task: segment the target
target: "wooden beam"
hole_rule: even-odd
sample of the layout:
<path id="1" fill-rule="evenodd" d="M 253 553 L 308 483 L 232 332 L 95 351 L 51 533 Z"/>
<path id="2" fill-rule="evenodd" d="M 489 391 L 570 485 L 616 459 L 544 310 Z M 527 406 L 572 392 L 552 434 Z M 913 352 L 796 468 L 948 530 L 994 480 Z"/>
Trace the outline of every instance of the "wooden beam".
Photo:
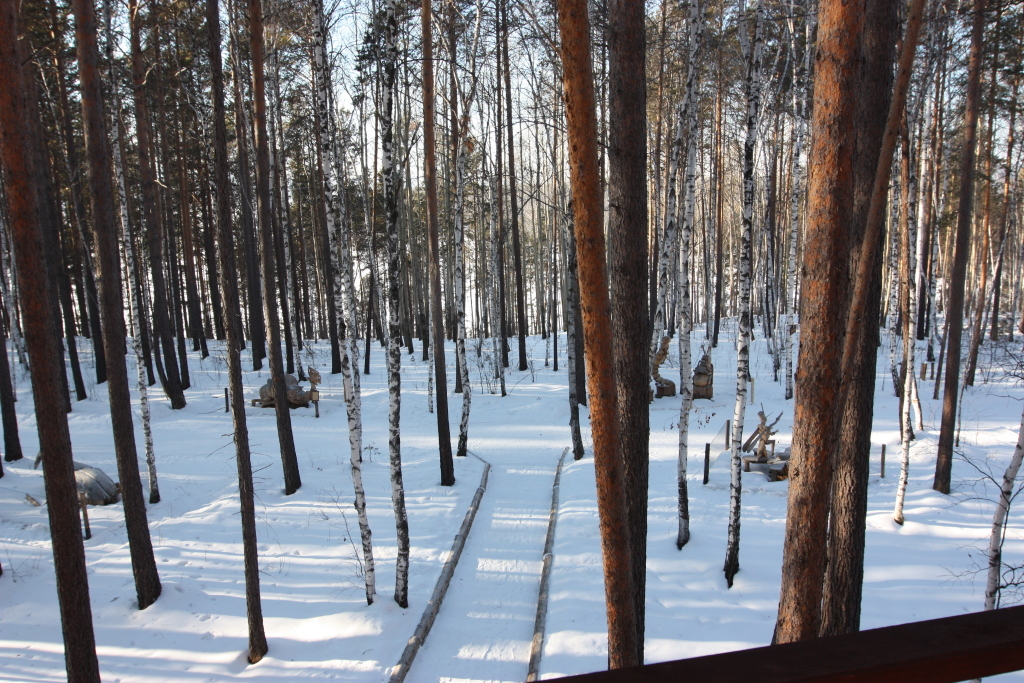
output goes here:
<path id="1" fill-rule="evenodd" d="M 649 683 L 737 683 L 751 681 L 762 683 L 808 683 L 812 682 L 873 683 L 900 683 L 912 680 L 918 683 L 951 683 L 1024 669 L 1024 605 L 1008 608 L 870 630 L 856 633 L 617 670 L 592 673 L 558 679 L 575 683 L 619 683 L 642 681 Z"/>

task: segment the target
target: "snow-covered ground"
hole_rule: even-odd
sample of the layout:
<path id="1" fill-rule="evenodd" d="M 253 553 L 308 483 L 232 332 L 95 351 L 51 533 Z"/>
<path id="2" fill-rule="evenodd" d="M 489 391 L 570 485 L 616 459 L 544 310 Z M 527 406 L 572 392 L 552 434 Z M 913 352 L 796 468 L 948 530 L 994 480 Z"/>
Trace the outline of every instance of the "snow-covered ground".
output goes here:
<path id="1" fill-rule="evenodd" d="M 205 362 L 190 354 L 192 382 L 186 409 L 174 412 L 154 386 L 154 439 L 163 500 L 148 512 L 164 592 L 157 603 L 141 613 L 136 608 L 121 505 L 89 509 L 94 537 L 85 543 L 101 672 L 106 681 L 217 681 L 240 677 L 273 680 L 315 678 L 384 681 L 416 626 L 484 467 L 475 457 L 456 461 L 456 486 L 440 487 L 435 417 L 426 411 L 427 364 L 403 355 L 402 448 L 412 547 L 409 609 L 393 602 L 395 539 L 387 463 L 387 393 L 380 347 L 372 347 L 372 373 L 364 378 L 364 471 L 377 565 L 378 601 L 367 607 L 363 594 L 340 377 L 330 375 L 327 344 L 316 344 L 301 359 L 324 373 L 319 421 L 309 408 L 292 411 L 303 488 L 284 497 L 272 410 L 247 408 L 255 474 L 263 604 L 270 652 L 257 666 L 245 664 L 246 632 L 238 503 L 230 415 L 224 412 L 225 366 L 219 344 Z M 409 671 L 408 681 L 524 681 L 526 674 L 553 477 L 559 456 L 569 441 L 563 334 L 558 374 L 544 366 L 544 340 L 530 338 L 533 372 L 508 372 L 509 397 L 489 394 L 470 343 L 470 364 L 474 382 L 469 449 L 492 465 L 487 491 L 433 630 Z M 704 445 L 731 415 L 735 354 L 727 333 L 715 351 L 716 399 L 698 402 L 691 421 L 690 486 L 693 540 L 681 551 L 674 549 L 678 397 L 652 403 L 646 649 L 649 662 L 762 645 L 770 640 L 777 603 L 787 484 L 766 482 L 763 473 L 745 474 L 740 570 L 733 590 L 726 590 L 721 568 L 724 557 L 728 490 L 713 476 L 710 486 L 700 485 Z M 898 469 L 896 404 L 884 352 L 880 358 L 868 529 L 863 626 L 867 628 L 979 610 L 984 586 L 970 574 L 984 563 L 980 550 L 990 529 L 993 487 L 980 488 L 978 471 L 961 459 L 954 464 L 955 496 L 945 497 L 931 491 L 939 402 L 931 400 L 931 382 L 922 383 L 925 426 L 913 448 L 905 527 L 890 521 Z M 5 464 L 0 499 L 0 681 L 63 681 L 64 665 L 45 508 L 31 506 L 25 494 L 44 502 L 41 472 L 30 469 L 37 444 L 28 381 L 19 375 L 19 424 L 26 460 Z M 592 462 L 589 453 L 580 463 L 567 460 L 563 474 L 549 617 L 541 670 L 546 678 L 605 667 L 605 622 Z M 994 370 L 988 382 L 966 391 L 961 442 L 965 454 L 1000 476 L 1016 440 L 1023 391 Z M 69 414 L 75 459 L 116 474 L 104 385 Z M 779 444 L 791 439 L 792 407 L 774 382 L 764 340 L 754 344 L 755 405 L 748 410 L 748 427 L 762 405 L 772 416 L 783 410 Z M 1024 537 L 1011 526 L 1006 557 L 1024 554 Z M 878 478 L 878 446 L 888 444 L 887 477 Z M 248 396 L 266 381 L 266 371 L 245 376 Z M 457 434 L 460 395 L 449 397 L 453 436 Z M 448 346 L 450 390 L 454 349 Z"/>

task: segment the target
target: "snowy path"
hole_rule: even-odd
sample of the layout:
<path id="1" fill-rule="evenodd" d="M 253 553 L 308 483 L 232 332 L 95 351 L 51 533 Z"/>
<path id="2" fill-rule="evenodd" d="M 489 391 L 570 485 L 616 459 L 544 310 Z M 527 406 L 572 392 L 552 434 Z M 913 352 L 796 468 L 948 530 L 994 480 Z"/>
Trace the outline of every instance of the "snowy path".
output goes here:
<path id="1" fill-rule="evenodd" d="M 568 435 L 560 412 L 538 398 L 551 388 L 539 383 L 527 386 L 522 385 L 510 397 L 474 396 L 475 431 L 470 431 L 470 449 L 492 464 L 488 488 L 449 589 L 431 633 L 412 666 L 407 680 L 413 683 L 432 681 L 459 683 L 491 681 L 514 682 L 526 680 L 553 480 L 557 464 Z M 457 396 L 451 407 L 454 414 L 460 401 Z"/>

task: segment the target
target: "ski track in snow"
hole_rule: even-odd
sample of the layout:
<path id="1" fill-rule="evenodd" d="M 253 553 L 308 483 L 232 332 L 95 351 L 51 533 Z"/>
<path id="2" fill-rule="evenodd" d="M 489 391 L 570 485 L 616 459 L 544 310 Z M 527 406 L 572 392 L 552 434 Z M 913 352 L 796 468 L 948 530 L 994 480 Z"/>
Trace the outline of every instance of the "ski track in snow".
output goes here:
<path id="1" fill-rule="evenodd" d="M 411 540 L 410 607 L 403 611 L 393 602 L 395 534 L 387 466 L 387 392 L 381 347 L 372 345 L 372 374 L 363 376 L 364 474 L 377 568 L 377 603 L 366 606 L 362 584 L 340 375 L 329 375 L 329 346 L 318 342 L 302 353 L 302 365 L 317 364 L 324 377 L 319 421 L 310 409 L 291 412 L 303 487 L 290 498 L 283 495 L 273 411 L 247 407 L 255 480 L 263 607 L 270 652 L 257 666 L 245 663 L 246 629 L 236 475 L 229 414 L 223 411 L 226 376 L 222 345 L 213 342 L 208 360 L 189 353 L 192 384 L 184 411 L 171 411 L 158 386 L 151 389 L 156 459 L 163 501 L 147 509 L 164 594 L 146 612 L 137 611 L 121 505 L 89 509 L 94 537 L 85 544 L 102 679 L 121 682 L 329 679 L 384 682 L 422 614 L 484 467 L 476 458 L 456 459 L 456 486 L 440 487 L 435 416 L 426 411 L 427 365 L 403 353 L 402 451 Z M 492 464 L 488 487 L 441 610 L 406 679 L 409 683 L 520 681 L 526 676 L 553 478 L 559 455 L 569 441 L 566 374 L 543 367 L 544 341 L 529 339 L 535 372 L 508 371 L 509 396 L 502 399 L 481 382 L 474 341 L 466 348 L 474 384 L 469 448 Z M 651 464 L 645 659 L 652 662 L 766 645 L 775 624 L 787 484 L 767 482 L 760 472 L 745 473 L 740 562 L 735 588 L 726 590 L 722 574 L 728 501 L 726 459 L 713 469 L 710 486 L 701 486 L 703 448 L 732 412 L 730 395 L 735 373 L 734 329 L 727 325 L 714 352 L 716 400 L 696 402 L 691 419 L 689 478 L 692 540 L 681 552 L 675 549 L 675 479 L 679 399 L 660 399 L 651 405 Z M 960 458 L 954 462 L 954 497 L 941 496 L 930 489 L 941 402 L 931 400 L 931 381 L 920 383 L 926 428 L 913 445 L 905 527 L 890 522 L 899 465 L 897 416 L 884 342 L 880 354 L 872 455 L 863 617 L 865 628 L 980 610 L 984 580 L 971 582 L 990 530 L 994 491 L 973 483 L 979 475 Z M 64 665 L 45 507 L 31 507 L 25 493 L 44 503 L 41 472 L 30 469 L 38 443 L 28 381 L 18 370 L 18 411 L 25 461 L 5 464 L 0 491 L 0 681 L 64 681 Z M 564 465 L 542 673 L 544 679 L 606 667 L 606 625 L 592 458 Z M 1016 437 L 1022 392 L 994 373 L 986 385 L 982 371 L 978 386 L 964 393 L 962 448 L 1000 477 Z M 105 386 L 93 386 L 90 343 L 83 339 L 80 348 L 90 396 L 69 415 L 75 459 L 116 474 Z M 771 363 L 759 328 L 751 348 L 755 401 L 748 414 L 784 412 L 777 438 L 781 449 L 791 441 L 792 403 L 782 400 L 783 385 L 771 382 Z M 1024 554 L 1024 539 L 1012 509 L 1004 555 L 1010 560 Z M 268 374 L 245 372 L 246 397 L 255 396 Z M 454 445 L 462 396 L 448 396 Z M 885 480 L 878 477 L 878 446 L 889 444 Z M 694 358 L 699 358 L 704 327 L 694 331 Z M 664 375 L 678 373 L 675 344 Z M 445 352 L 453 381 L 454 346 Z M 137 442 L 142 444 L 136 395 Z"/>

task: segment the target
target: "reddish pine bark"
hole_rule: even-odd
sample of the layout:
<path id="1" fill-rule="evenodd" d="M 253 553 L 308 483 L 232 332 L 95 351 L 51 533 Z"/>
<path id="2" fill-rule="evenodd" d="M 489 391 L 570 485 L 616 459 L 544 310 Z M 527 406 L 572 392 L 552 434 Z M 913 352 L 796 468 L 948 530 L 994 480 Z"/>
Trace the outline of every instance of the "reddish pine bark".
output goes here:
<path id="1" fill-rule="evenodd" d="M 621 454 L 612 333 L 610 321 L 611 306 L 606 285 L 605 242 L 602 228 L 601 191 L 598 163 L 595 99 L 591 62 L 588 6 L 586 0 L 560 0 L 558 4 L 572 189 L 585 349 L 587 357 L 587 385 L 591 398 L 590 409 L 604 572 L 608 633 L 609 669 L 637 665 L 636 620 L 633 591 L 629 529 L 626 519 L 625 485 Z"/>
<path id="2" fill-rule="evenodd" d="M 809 153 L 807 224 L 804 243 L 801 310 L 801 356 L 795 392 L 793 458 L 790 463 L 790 484 L 776 640 L 781 643 L 817 637 L 820 624 L 820 611 L 825 565 L 835 412 L 839 409 L 840 368 L 847 298 L 847 259 L 850 213 L 853 197 L 852 149 L 855 138 L 854 124 L 856 72 L 864 12 L 863 3 L 833 1 L 820 4 L 811 147 Z"/>
<path id="3" fill-rule="evenodd" d="M 49 298 L 36 188 L 31 182 L 33 153 L 26 120 L 24 89 L 18 39 L 16 1 L 0 1 L 0 140 L 16 266 L 18 271 L 25 338 L 32 370 L 31 378 L 51 535 L 68 679 L 72 683 L 100 681 L 96 654 L 83 540 L 80 532 L 77 497 L 70 436 L 61 390 L 65 380 L 57 334 L 58 325 Z"/>

